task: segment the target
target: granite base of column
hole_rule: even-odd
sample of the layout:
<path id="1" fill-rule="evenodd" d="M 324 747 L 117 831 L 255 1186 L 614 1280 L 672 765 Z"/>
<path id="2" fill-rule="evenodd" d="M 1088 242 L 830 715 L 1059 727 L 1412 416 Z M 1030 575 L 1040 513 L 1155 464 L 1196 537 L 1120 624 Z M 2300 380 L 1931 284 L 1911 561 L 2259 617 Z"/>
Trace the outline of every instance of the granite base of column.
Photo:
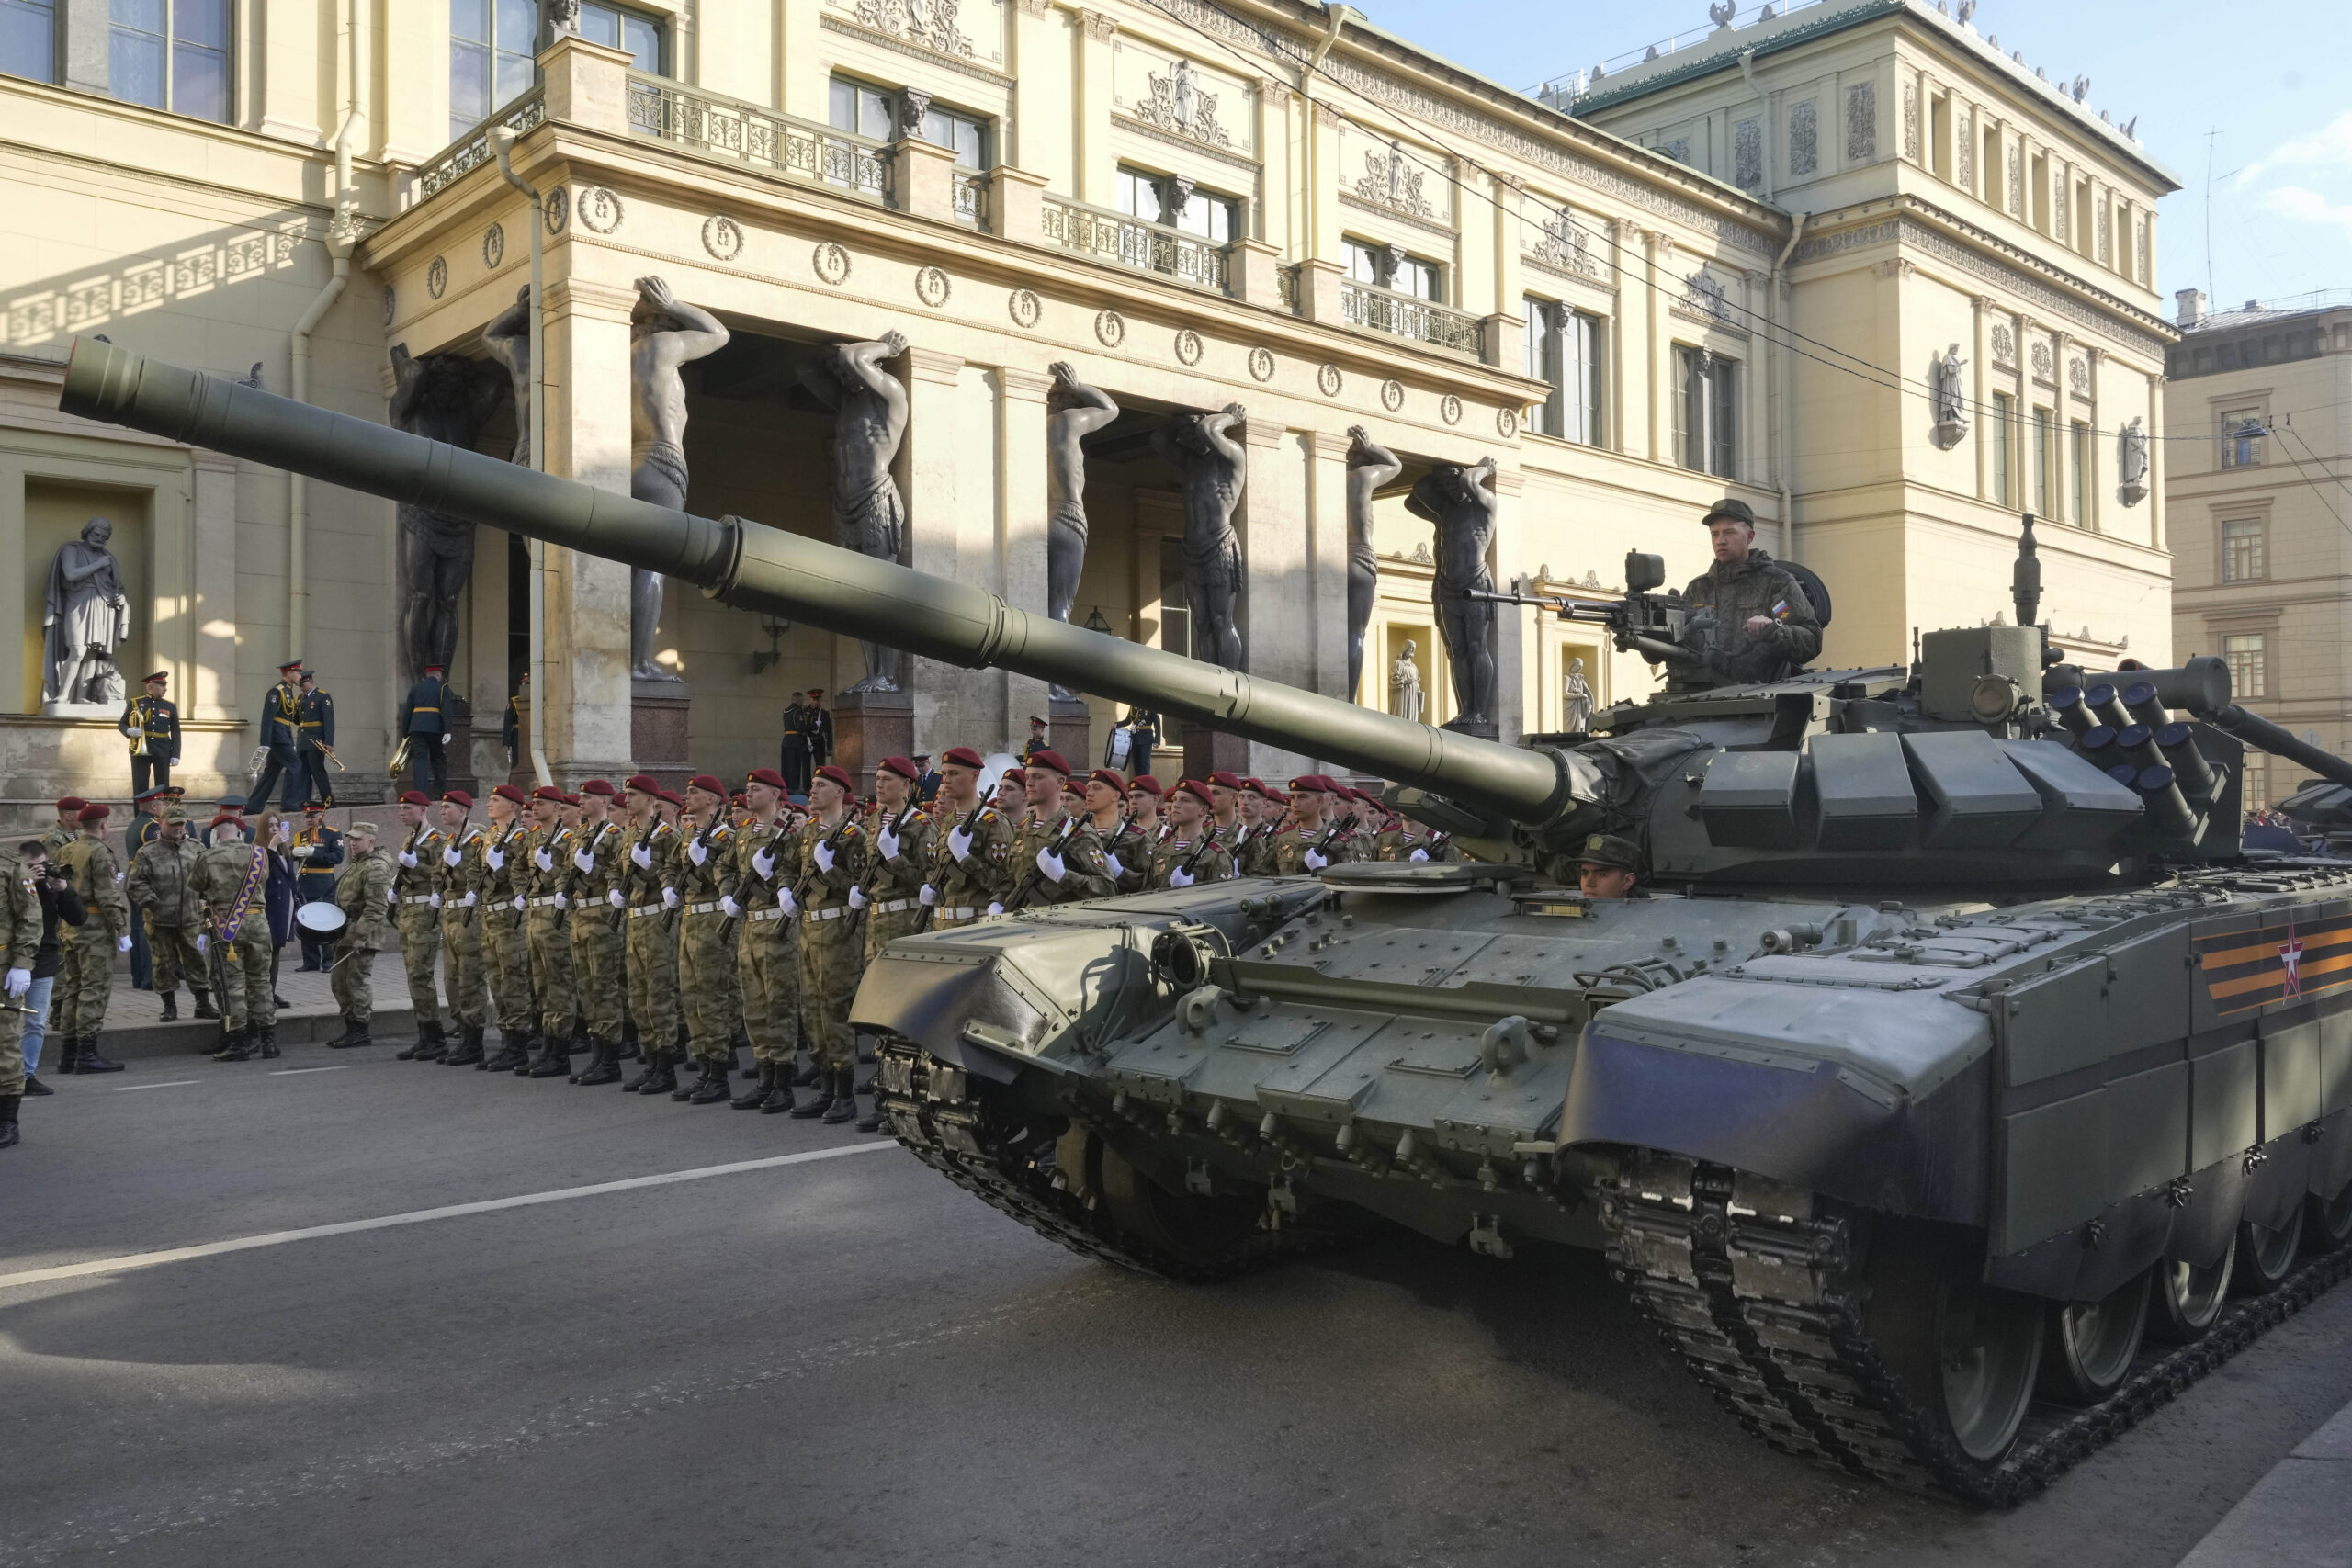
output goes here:
<path id="1" fill-rule="evenodd" d="M 1247 776 L 1250 766 L 1250 744 L 1245 738 L 1189 726 L 1184 736 L 1183 754 L 1185 777 L 1206 780 L 1213 772 L 1225 771 Z"/>
<path id="2" fill-rule="evenodd" d="M 631 679 L 631 749 L 637 771 L 650 774 L 673 790 L 681 790 L 695 770 L 690 766 L 691 693 L 684 681 Z"/>
<path id="3" fill-rule="evenodd" d="M 1047 717 L 1050 745 L 1082 775 L 1099 764 L 1091 747 L 1091 710 L 1083 699 L 1055 697 L 1049 699 Z"/>
<path id="4" fill-rule="evenodd" d="M 834 762 L 850 773 L 862 795 L 867 788 L 874 765 L 886 757 L 910 755 L 913 747 L 914 708 L 912 693 L 847 692 L 837 696 L 832 710 L 834 725 Z"/>

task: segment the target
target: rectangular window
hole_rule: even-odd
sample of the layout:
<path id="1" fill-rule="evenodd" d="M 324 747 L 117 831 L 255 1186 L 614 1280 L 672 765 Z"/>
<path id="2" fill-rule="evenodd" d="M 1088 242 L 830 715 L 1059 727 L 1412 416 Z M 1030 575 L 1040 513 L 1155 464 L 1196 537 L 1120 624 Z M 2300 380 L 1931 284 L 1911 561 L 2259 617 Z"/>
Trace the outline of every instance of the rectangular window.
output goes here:
<path id="1" fill-rule="evenodd" d="M 2053 455 L 2052 447 L 2052 418 L 2050 410 L 2036 407 L 2032 414 L 2031 452 L 2033 499 L 2033 509 L 2037 515 L 2048 518 L 2052 495 L 2052 468 Z"/>
<path id="2" fill-rule="evenodd" d="M 2222 524 L 2220 577 L 2223 583 L 2262 581 L 2267 577 L 2267 525 L 2261 519 L 2226 520 Z"/>
<path id="3" fill-rule="evenodd" d="M 230 0 L 109 0 L 108 87 L 114 97 L 190 117 L 225 122 L 230 117 Z"/>
<path id="4" fill-rule="evenodd" d="M 890 141 L 894 127 L 894 95 L 879 87 L 837 76 L 831 79 L 829 89 L 829 124 L 834 129 L 876 141 Z"/>
<path id="5" fill-rule="evenodd" d="M 2224 412 L 2220 417 L 2222 439 L 2222 468 L 2228 468 L 2259 465 L 2263 460 L 2264 429 L 2258 409 L 2246 408 Z"/>
<path id="6" fill-rule="evenodd" d="M 2269 804 L 2267 756 L 2248 749 L 2242 764 L 2244 774 L 2242 792 L 2242 807 L 2246 812 L 2265 807 Z"/>
<path id="7" fill-rule="evenodd" d="M 2087 423 L 2077 421 L 2070 425 L 2069 458 L 2070 490 L 2072 507 L 2071 519 L 2077 526 L 2091 526 L 2090 498 L 2091 428 Z"/>
<path id="8" fill-rule="evenodd" d="M 2015 505 L 2013 486 L 2015 408 L 2015 400 L 2008 394 L 1996 391 L 1993 395 L 1993 498 L 1996 504 L 2005 507 Z"/>
<path id="9" fill-rule="evenodd" d="M 1675 440 L 1678 458 L 1685 468 L 1734 478 L 1737 455 L 1736 408 L 1736 362 L 1702 349 L 1676 346 Z"/>
<path id="10" fill-rule="evenodd" d="M 2267 637 L 2263 634 L 2242 634 L 2223 637 L 2223 658 L 2229 668 L 2233 698 L 2262 698 L 2267 695 Z"/>
<path id="11" fill-rule="evenodd" d="M 1983 132 L 1983 146 L 1980 163 L 1983 177 L 1983 198 L 1985 203 L 1997 209 L 2004 204 L 2003 182 L 2002 141 L 2000 130 L 1988 126 Z"/>
<path id="12" fill-rule="evenodd" d="M 664 29 L 660 19 L 637 13 L 601 0 L 585 0 L 579 19 L 580 34 L 589 41 L 627 50 L 633 57 L 634 68 L 650 73 L 666 74 Z"/>
<path id="13" fill-rule="evenodd" d="M 0 0 L 0 73 L 46 83 L 55 83 L 57 64 L 55 0 Z"/>
<path id="14" fill-rule="evenodd" d="M 951 109 L 933 107 L 926 109 L 919 133 L 923 141 L 956 151 L 958 166 L 980 171 L 988 168 L 988 124 L 984 120 Z"/>
<path id="15" fill-rule="evenodd" d="M 1116 198 L 1118 210 L 1145 221 L 1160 224 L 1221 244 L 1230 243 L 1238 235 L 1238 199 L 1195 186 L 1186 190 L 1176 178 L 1121 164 L 1117 172 Z"/>
<path id="16" fill-rule="evenodd" d="M 527 91 L 534 83 L 538 25 L 537 9 L 532 0 L 450 0 L 451 48 L 450 125 L 452 141 L 465 136 L 500 107 Z"/>
<path id="17" fill-rule="evenodd" d="M 1532 408 L 1531 424 L 1538 433 L 1589 445 L 1602 444 L 1605 379 L 1600 318 L 1532 296 L 1523 300 L 1526 315 L 1526 372 L 1530 378 L 1548 381 L 1554 389 L 1551 397 Z"/>
<path id="18" fill-rule="evenodd" d="M 1444 302 L 1442 266 L 1438 263 L 1410 255 L 1399 247 L 1381 245 L 1351 239 L 1343 240 L 1347 260 L 1347 275 L 1350 279 L 1441 303 Z"/>

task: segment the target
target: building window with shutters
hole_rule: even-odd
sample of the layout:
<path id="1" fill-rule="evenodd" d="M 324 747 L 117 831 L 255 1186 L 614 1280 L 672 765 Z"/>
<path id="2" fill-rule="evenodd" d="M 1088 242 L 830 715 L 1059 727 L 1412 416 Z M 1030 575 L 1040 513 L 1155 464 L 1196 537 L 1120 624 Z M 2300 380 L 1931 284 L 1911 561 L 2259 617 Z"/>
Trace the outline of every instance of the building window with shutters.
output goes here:
<path id="1" fill-rule="evenodd" d="M 2256 581 L 2267 578 L 2267 525 L 2262 519 L 2231 519 L 2221 524 L 2221 549 L 2220 580 L 2224 583 Z"/>
<path id="2" fill-rule="evenodd" d="M 230 0 L 109 0 L 108 91 L 117 98 L 193 118 L 225 122 L 231 118 Z"/>
<path id="3" fill-rule="evenodd" d="M 1684 468 L 1734 478 L 1737 457 L 1736 391 L 1737 362 L 1704 349 L 1678 345 L 1674 349 L 1676 379 L 1673 435 L 1677 458 Z"/>
<path id="4" fill-rule="evenodd" d="M 2263 634 L 2226 635 L 2222 639 L 2222 656 L 2230 671 L 2233 698 L 2256 699 L 2267 696 L 2267 636 Z"/>
<path id="5" fill-rule="evenodd" d="M 1559 303 L 1531 296 L 1524 298 L 1526 372 L 1531 378 L 1546 381 L 1554 388 L 1550 398 L 1532 406 L 1530 424 L 1538 433 L 1587 445 L 1600 446 L 1604 434 L 1603 408 L 1605 367 L 1601 355 L 1602 323 L 1599 318 Z"/>

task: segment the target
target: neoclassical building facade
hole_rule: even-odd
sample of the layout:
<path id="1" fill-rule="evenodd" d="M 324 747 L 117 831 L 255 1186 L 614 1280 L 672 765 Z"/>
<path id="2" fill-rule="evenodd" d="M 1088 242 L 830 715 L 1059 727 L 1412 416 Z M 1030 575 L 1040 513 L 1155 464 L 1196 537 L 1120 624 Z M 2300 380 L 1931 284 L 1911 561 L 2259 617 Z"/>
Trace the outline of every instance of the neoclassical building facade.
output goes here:
<path id="1" fill-rule="evenodd" d="M 727 325 L 729 344 L 684 373 L 689 506 L 832 536 L 829 417 L 799 376 L 830 345 L 901 332 L 909 424 L 896 460 L 907 562 L 1045 604 L 1050 367 L 1066 361 L 1124 410 L 1086 448 L 1087 556 L 1071 618 L 1160 647 L 1190 648 L 1178 485 L 1150 439 L 1170 419 L 1238 403 L 1249 475 L 1234 519 L 1245 562 L 1239 625 L 1253 673 L 1346 695 L 1350 431 L 1360 426 L 1403 464 L 1374 504 L 1379 581 L 1357 700 L 1383 706 L 1408 644 L 1432 722 L 1455 713 L 1430 595 L 1430 530 L 1403 502 L 1433 466 L 1494 460 L 1496 581 L 1602 602 L 1631 547 L 1662 551 L 1676 582 L 1704 568 L 1701 512 L 1725 492 L 1755 507 L 1766 546 L 1820 571 L 1837 597 L 1826 658 L 1848 665 L 1906 659 L 1912 628 L 1979 622 L 2003 606 L 2018 509 L 2039 513 L 2052 617 L 2086 660 L 2165 653 L 2169 571 L 2159 488 L 2126 501 L 2116 431 L 2160 432 L 2165 326 L 2152 294 L 2154 201 L 2174 183 L 2137 145 L 1923 4 L 1825 5 L 1717 37 L 1564 101 L 1508 91 L 1333 7 L 1278 0 L 715 0 L 586 5 L 576 38 L 512 0 L 224 0 L 220 94 L 110 81 L 104 10 L 59 0 L 50 59 L 6 60 L 6 340 L 0 344 L 0 519 L 19 664 L 0 715 L 0 794 L 106 793 L 122 748 L 107 723 L 40 711 L 39 588 L 54 546 L 103 510 L 136 600 L 128 662 L 169 669 L 191 726 L 185 767 L 199 790 L 241 777 L 258 701 L 280 659 L 305 656 L 338 695 L 356 786 L 379 783 L 401 690 L 401 548 L 393 508 L 266 469 L 65 420 L 53 408 L 63 351 L 85 331 L 372 419 L 387 418 L 391 350 L 476 356 L 540 258 L 546 466 L 620 491 L 632 473 L 630 332 L 649 275 Z M 564 777 L 626 767 L 647 750 L 647 683 L 630 680 L 626 571 L 483 532 L 458 611 L 454 680 L 473 704 L 476 773 L 503 772 L 494 723 L 525 668 L 540 669 L 541 745 Z M 653 647 L 696 766 L 733 770 L 770 761 L 786 694 L 850 686 L 865 670 L 857 642 L 669 595 Z M 1526 608 L 1498 617 L 1498 728 L 1507 737 L 1557 728 L 1574 660 L 1601 704 L 1649 690 L 1649 670 L 1585 626 Z M 922 749 L 1006 743 L 1050 703 L 1037 682 L 918 663 L 900 719 Z M 503 129 L 538 208 L 501 173 L 491 133 Z M 514 446 L 511 400 L 482 429 L 484 451 Z M 1271 775 L 1306 760 L 1261 746 L 1250 761 Z"/>

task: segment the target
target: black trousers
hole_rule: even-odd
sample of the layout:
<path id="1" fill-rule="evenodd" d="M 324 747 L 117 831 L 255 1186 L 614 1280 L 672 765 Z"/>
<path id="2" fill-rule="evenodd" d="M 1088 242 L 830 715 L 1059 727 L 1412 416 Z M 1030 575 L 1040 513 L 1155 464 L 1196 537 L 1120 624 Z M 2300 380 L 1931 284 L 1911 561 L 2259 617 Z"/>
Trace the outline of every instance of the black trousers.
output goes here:
<path id="1" fill-rule="evenodd" d="M 145 793 L 152 788 L 164 788 L 170 785 L 171 761 L 167 759 L 134 755 L 130 759 L 134 796 Z"/>
<path id="2" fill-rule="evenodd" d="M 303 768 L 309 798 L 318 800 L 330 807 L 334 805 L 333 785 L 329 776 L 330 765 L 323 752 L 313 750 L 305 750 L 298 753 Z"/>
<path id="3" fill-rule="evenodd" d="M 409 771 L 413 786 L 432 795 L 436 800 L 447 790 L 447 762 L 442 736 L 413 734 L 408 737 L 410 744 Z"/>
<path id="4" fill-rule="evenodd" d="M 779 770 L 789 790 L 805 795 L 810 786 L 812 774 L 811 753 L 806 739 L 798 734 L 787 733 L 782 739 Z"/>
<path id="5" fill-rule="evenodd" d="M 261 809 L 267 800 L 273 787 L 283 780 L 280 806 L 284 811 L 298 812 L 301 809 L 304 772 L 300 760 L 291 747 L 274 747 L 269 750 L 263 773 L 246 800 L 244 810 L 249 815 Z"/>

